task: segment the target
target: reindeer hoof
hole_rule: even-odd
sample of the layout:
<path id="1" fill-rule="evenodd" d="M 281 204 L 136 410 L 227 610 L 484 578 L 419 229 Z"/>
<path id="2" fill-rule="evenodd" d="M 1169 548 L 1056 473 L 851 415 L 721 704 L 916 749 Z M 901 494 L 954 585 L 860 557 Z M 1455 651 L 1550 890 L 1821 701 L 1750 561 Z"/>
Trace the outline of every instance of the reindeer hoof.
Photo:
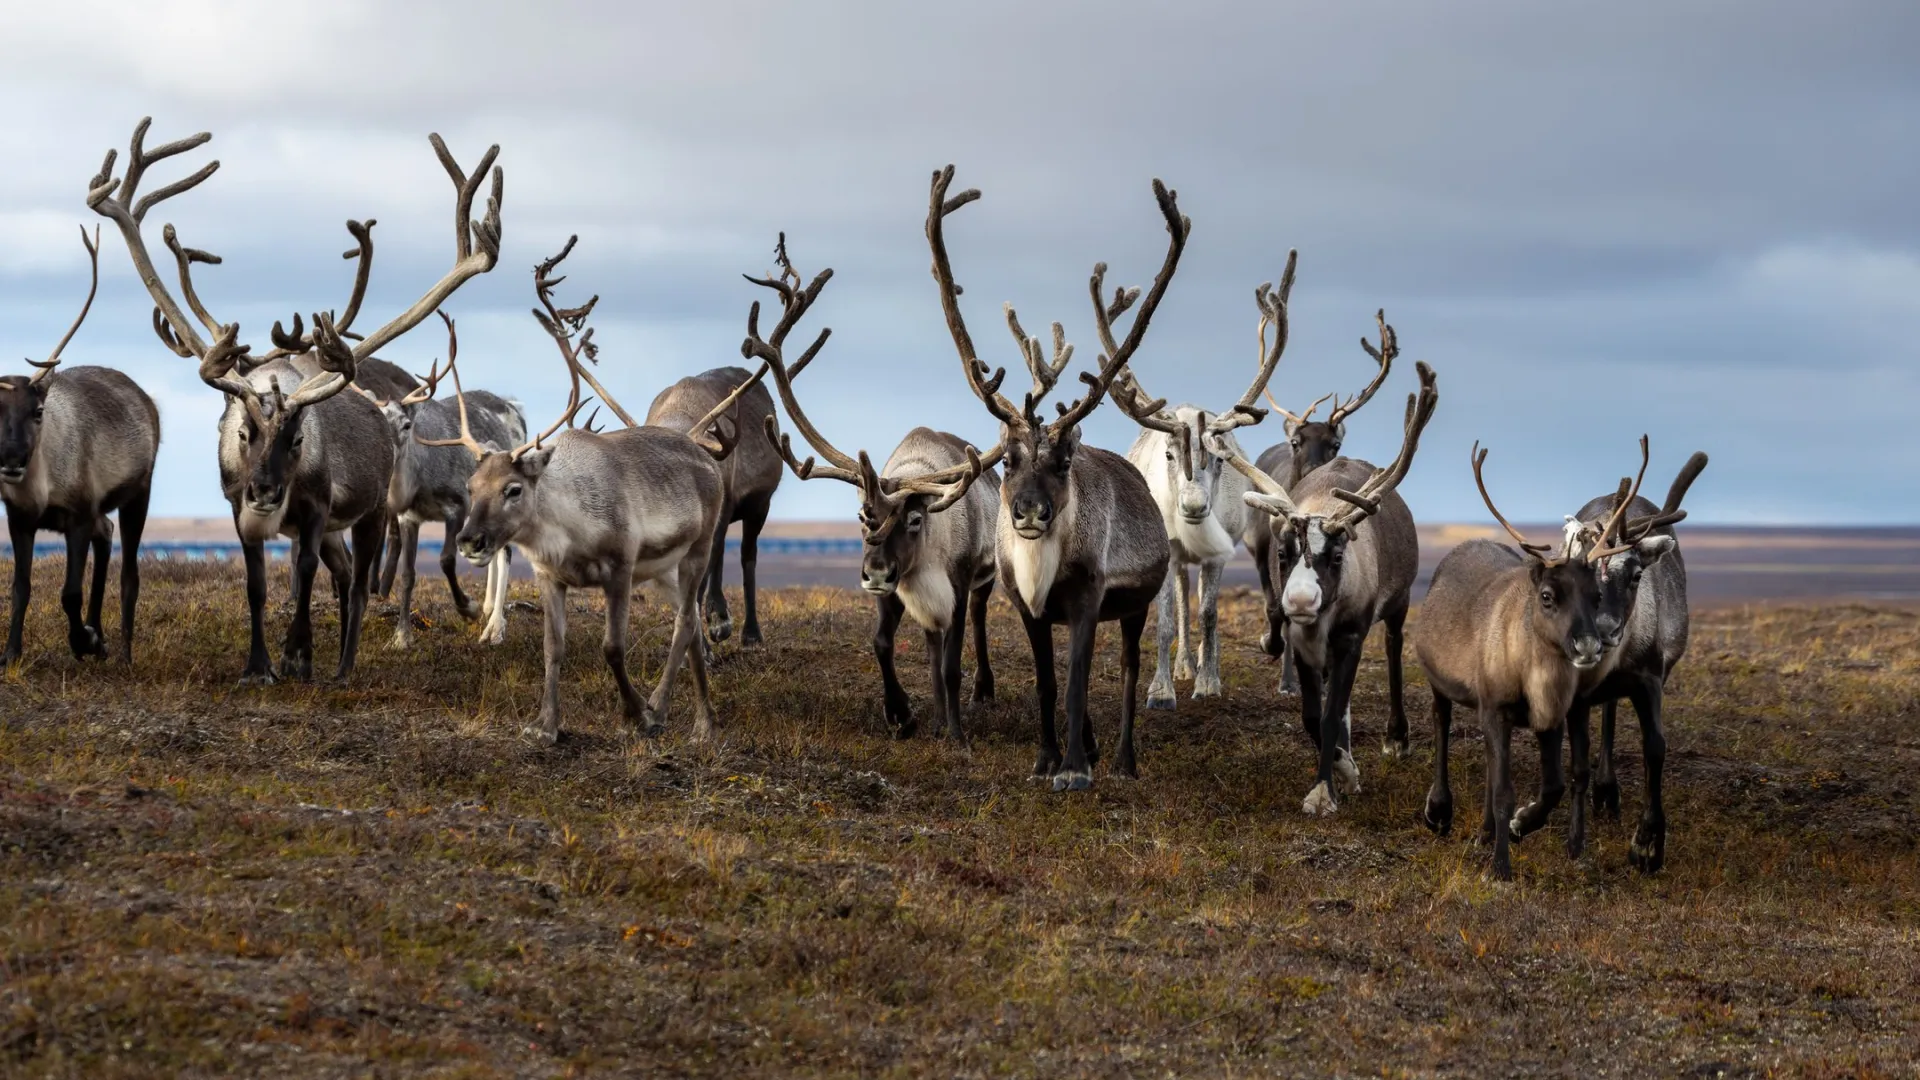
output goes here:
<path id="1" fill-rule="evenodd" d="M 478 638 L 479 643 L 489 645 L 500 645 L 505 643 L 506 637 L 505 619 L 495 618 L 484 627 Z"/>
<path id="2" fill-rule="evenodd" d="M 1597 818 L 1607 821 L 1618 821 L 1621 815 L 1620 808 L 1620 791 L 1617 781 L 1612 782 L 1597 782 L 1592 785 L 1594 814 Z"/>
<path id="3" fill-rule="evenodd" d="M 1048 780 L 1060 770 L 1061 760 L 1057 755 L 1049 755 L 1043 752 L 1034 765 L 1030 778 L 1036 780 Z"/>
<path id="4" fill-rule="evenodd" d="M 1216 674 L 1203 674 L 1195 679 L 1190 696 L 1196 699 L 1218 697 L 1222 695 L 1223 691 L 1220 677 Z"/>
<path id="5" fill-rule="evenodd" d="M 557 727 L 550 727 L 541 722 L 522 726 L 520 733 L 522 738 L 534 745 L 542 747 L 551 747 L 557 744 L 559 733 Z"/>
<path id="6" fill-rule="evenodd" d="M 708 619 L 708 638 L 715 643 L 724 641 L 732 636 L 732 621 L 729 615 Z"/>
<path id="7" fill-rule="evenodd" d="M 1362 792 L 1359 770 L 1349 751 L 1342 749 L 1335 764 L 1337 781 L 1338 780 L 1345 794 L 1357 794 Z"/>
<path id="8" fill-rule="evenodd" d="M 402 651 L 410 649 L 413 644 L 412 634 L 403 632 L 397 631 L 387 645 L 390 650 Z"/>
<path id="9" fill-rule="evenodd" d="M 1450 795 L 1439 796 L 1429 793 L 1423 819 L 1424 824 L 1437 835 L 1443 837 L 1449 835 L 1453 821 L 1453 808 Z"/>
<path id="10" fill-rule="evenodd" d="M 101 634 L 93 627 L 84 625 L 69 634 L 70 647 L 75 657 L 83 660 L 90 657 L 105 657 L 106 651 Z"/>
<path id="11" fill-rule="evenodd" d="M 1094 782 L 1089 771 L 1067 771 L 1063 770 L 1055 774 L 1052 778 L 1052 788 L 1053 792 L 1071 791 L 1075 792 L 1089 790 Z"/>
<path id="12" fill-rule="evenodd" d="M 241 687 L 264 686 L 272 686 L 278 681 L 275 675 L 269 671 L 243 673 L 236 685 Z"/>
<path id="13" fill-rule="evenodd" d="M 761 645 L 763 641 L 762 633 L 758 625 L 754 623 L 748 623 L 743 629 L 740 643 L 743 648 Z"/>
<path id="14" fill-rule="evenodd" d="M 1177 696 L 1172 680 L 1156 679 L 1149 688 L 1146 701 L 1147 708 L 1151 710 L 1174 710 L 1177 706 Z"/>
<path id="15" fill-rule="evenodd" d="M 1650 875 L 1659 871 L 1664 866 L 1664 851 L 1665 831 L 1664 826 L 1657 826 L 1642 822 L 1637 830 L 1629 851 L 1629 863 L 1639 872 Z"/>
<path id="16" fill-rule="evenodd" d="M 976 679 L 970 700 L 971 704 L 979 704 L 994 700 L 994 682 L 989 678 Z"/>
<path id="17" fill-rule="evenodd" d="M 1303 812 L 1310 816 L 1331 816 L 1337 811 L 1337 804 L 1327 782 L 1319 782 L 1310 792 L 1303 802 L 1302 806 Z"/>
<path id="18" fill-rule="evenodd" d="M 1410 756 L 1410 745 L 1408 741 L 1388 739 L 1382 744 L 1382 753 L 1384 757 L 1394 760 L 1404 760 Z"/>

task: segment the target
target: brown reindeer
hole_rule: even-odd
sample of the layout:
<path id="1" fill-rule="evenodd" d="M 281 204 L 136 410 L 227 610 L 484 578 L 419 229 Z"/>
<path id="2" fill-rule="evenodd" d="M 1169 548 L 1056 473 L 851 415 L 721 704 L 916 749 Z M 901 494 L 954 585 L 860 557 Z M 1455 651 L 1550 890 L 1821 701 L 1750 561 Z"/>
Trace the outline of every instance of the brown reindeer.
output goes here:
<path id="1" fill-rule="evenodd" d="M 1038 411 L 1072 355 L 1062 345 L 1048 364 L 1038 340 L 1024 337 L 1009 304 L 1008 317 L 1035 385 L 1018 407 L 999 392 L 1006 369 L 992 372 L 978 357 L 963 318 L 943 234 L 944 218 L 980 197 L 974 188 L 949 197 L 953 167 L 933 173 L 926 229 L 942 305 L 969 387 L 1001 424 L 1000 442 L 980 459 L 982 469 L 1005 459 L 995 556 L 1000 582 L 1022 617 L 1034 655 L 1042 738 L 1034 776 L 1052 779 L 1054 791 L 1090 788 L 1098 753 L 1086 707 L 1098 623 L 1119 620 L 1122 634 L 1123 695 L 1116 773 L 1137 776 L 1133 729 L 1140 662 L 1139 643 L 1149 609 L 1165 580 L 1169 555 L 1167 534 L 1147 482 L 1123 456 L 1082 444 L 1078 425 L 1090 414 L 1134 355 L 1176 269 L 1190 229 L 1173 193 L 1156 179 L 1152 186 L 1170 238 L 1167 254 L 1126 335 L 1100 362 L 1098 374 L 1082 373 L 1088 392 L 1072 404 L 1058 403 L 1058 417 L 1048 423 Z M 1066 701 L 1067 743 L 1063 757 L 1055 729 L 1054 624 L 1071 628 Z M 1107 321 L 1109 309 L 1098 296 L 1105 266 L 1096 266 L 1092 283 L 1096 320 Z M 1140 404 L 1149 413 L 1165 406 L 1160 402 Z"/>
<path id="2" fill-rule="evenodd" d="M 33 375 L 0 377 L 0 499 L 5 503 L 14 564 L 10 619 L 3 663 L 13 664 L 22 654 L 23 623 L 30 598 L 34 537 L 41 530 L 63 533 L 67 544 L 66 577 L 60 598 L 69 623 L 69 645 L 76 658 L 107 655 L 101 616 L 114 529 L 106 515 L 117 513 L 122 537 L 120 659 L 131 664 L 135 614 L 140 589 L 138 553 L 145 523 L 160 432 L 159 417 L 152 399 L 122 372 L 100 366 L 60 368 L 61 355 L 88 314 L 98 286 L 98 228 L 90 239 L 83 227 L 80 235 L 91 262 L 92 284 L 80 313 L 45 361 L 31 362 Z M 92 595 L 83 619 L 82 596 L 89 550 L 93 558 Z"/>
<path id="3" fill-rule="evenodd" d="M 310 679 L 312 667 L 311 593 L 315 569 L 326 560 L 341 606 L 342 639 L 337 679 L 345 680 L 353 667 L 375 560 L 387 527 L 386 498 L 394 447 L 381 411 L 363 395 L 339 393 L 356 378 L 359 364 L 422 321 L 465 282 L 492 269 L 498 258 L 503 174 L 494 167 L 486 215 L 476 222 L 471 207 L 499 150 L 492 146 L 470 178 L 461 170 L 437 134 L 429 139 L 456 187 L 456 258 L 453 267 L 406 311 L 350 346 L 346 344 L 370 274 L 371 247 L 363 240 L 354 293 L 344 314 L 314 313 L 312 332 L 274 330 L 275 348 L 254 364 L 236 324 L 219 324 L 198 296 L 190 274 L 193 264 L 219 264 L 218 256 L 182 246 L 171 224 L 162 233 L 175 260 L 185 308 L 168 292 L 152 262 L 141 230 L 145 216 L 155 205 L 198 186 L 220 167 L 217 161 L 136 201 L 137 189 L 149 166 L 209 142 L 205 132 L 149 150 L 143 145 L 150 117 L 134 129 L 124 177 L 113 177 L 117 154 L 111 150 L 90 184 L 87 203 L 120 230 L 137 273 L 155 302 L 153 326 L 160 339 L 178 356 L 198 359 L 201 378 L 228 398 L 220 424 L 219 457 L 224 494 L 229 498 L 246 562 L 252 637 L 242 682 L 272 682 L 277 676 L 267 653 L 263 622 L 266 592 L 264 543 L 275 534 L 297 539 L 295 610 L 286 635 L 278 677 Z M 351 558 L 335 534 L 353 532 Z"/>

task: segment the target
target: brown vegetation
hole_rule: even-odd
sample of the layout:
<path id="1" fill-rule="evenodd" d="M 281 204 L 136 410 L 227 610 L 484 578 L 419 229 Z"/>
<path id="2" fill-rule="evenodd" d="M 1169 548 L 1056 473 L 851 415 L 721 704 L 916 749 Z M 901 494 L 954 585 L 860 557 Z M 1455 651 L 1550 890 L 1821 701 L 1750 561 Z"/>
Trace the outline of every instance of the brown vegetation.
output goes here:
<path id="1" fill-rule="evenodd" d="M 686 691 L 660 744 L 623 738 L 612 680 L 590 640 L 570 651 L 565 686 L 573 738 L 541 751 L 514 735 L 538 706 L 539 617 L 515 612 L 504 649 L 480 649 L 440 596 L 430 594 L 414 652 L 367 649 L 353 685 L 238 689 L 247 613 L 237 565 L 158 563 L 149 567 L 135 670 L 70 660 L 51 600 L 34 608 L 26 663 L 0 683 L 0 1073 L 101 1077 L 165 1074 L 539 1076 L 604 1074 L 1131 1075 L 1909 1075 L 1920 1063 L 1920 798 L 1920 612 L 1896 607 L 1730 608 L 1696 612 L 1694 645 L 1668 696 L 1670 870 L 1648 880 L 1626 868 L 1627 830 L 1604 823 L 1577 865 L 1559 847 L 1564 819 L 1515 848 L 1515 885 L 1489 883 L 1484 849 L 1431 837 L 1418 821 L 1427 780 L 1424 686 L 1413 668 L 1414 758 L 1360 757 L 1366 790 L 1326 821 L 1300 815 L 1313 752 L 1256 648 L 1260 612 L 1244 591 L 1222 604 L 1226 696 L 1141 720 L 1141 782 L 1099 776 L 1092 793 L 1061 796 L 1025 779 L 1036 740 L 1024 643 L 1004 601 L 991 614 L 1001 698 L 968 720 L 974 747 L 885 738 L 868 602 L 846 591 L 783 590 L 763 595 L 770 646 L 719 653 L 714 696 L 725 731 L 717 746 L 689 746 Z M 1355 697 L 1356 746 L 1377 746 L 1386 710 L 1378 647 L 1370 646 Z M 633 661 L 651 680 L 665 653 L 670 613 L 650 602 L 635 612 Z M 1111 747 L 1119 653 L 1108 630 L 1095 663 L 1094 725 Z M 1621 737 L 1628 822 L 1639 802 L 1637 738 Z M 1478 794 L 1479 735 L 1463 733 L 1461 795 Z M 901 661 L 917 708 L 929 704 L 917 641 Z M 61 560 L 45 559 L 37 595 L 54 596 Z M 1520 739 L 1521 791 L 1534 784 L 1530 739 Z"/>

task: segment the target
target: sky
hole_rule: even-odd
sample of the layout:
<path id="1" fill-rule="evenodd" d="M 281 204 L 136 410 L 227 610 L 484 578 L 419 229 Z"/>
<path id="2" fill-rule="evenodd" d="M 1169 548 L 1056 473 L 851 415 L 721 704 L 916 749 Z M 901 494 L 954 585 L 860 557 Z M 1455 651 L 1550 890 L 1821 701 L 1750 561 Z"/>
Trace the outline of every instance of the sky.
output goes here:
<path id="1" fill-rule="evenodd" d="M 426 141 L 438 131 L 467 168 L 497 141 L 506 177 L 501 264 L 453 296 L 465 382 L 522 398 L 539 428 L 556 416 L 567 390 L 560 356 L 530 315 L 533 265 L 578 233 L 562 303 L 597 294 L 601 379 L 631 413 L 677 377 L 738 361 L 746 314 L 781 229 L 802 272 L 836 271 L 802 331 L 835 330 L 798 389 L 813 421 L 841 448 L 885 452 L 923 423 L 990 446 L 996 424 L 968 391 L 941 315 L 922 230 L 931 171 L 950 162 L 985 197 L 948 220 L 948 242 L 982 358 L 1023 372 L 1000 309 L 1013 301 L 1030 331 L 1061 320 L 1083 366 L 1097 356 L 1086 283 L 1094 262 L 1110 263 L 1109 283 L 1147 284 L 1166 247 L 1150 181 L 1163 177 L 1194 224 L 1188 250 L 1133 366 L 1151 394 L 1222 409 L 1243 391 L 1255 363 L 1253 290 L 1300 250 L 1291 342 L 1271 387 L 1288 408 L 1365 385 L 1372 368 L 1358 341 L 1383 306 L 1403 349 L 1387 388 L 1349 424 L 1348 451 L 1381 462 L 1393 457 L 1416 359 L 1437 370 L 1441 402 L 1402 493 L 1420 521 L 1484 521 L 1468 460 L 1475 439 L 1491 448 L 1487 481 L 1510 518 L 1556 521 L 1637 465 L 1636 439 L 1651 435 L 1654 497 L 1696 448 L 1713 459 L 1687 504 L 1700 523 L 1920 523 L 1920 6 L 1900 2 L 1416 3 L 1020 2 L 598 3 L 66 0 L 0 10 L 0 348 L 43 358 L 86 294 L 86 183 L 144 115 L 155 118 L 149 145 L 207 129 L 212 144 L 153 168 L 147 191 L 218 157 L 220 172 L 147 219 L 152 250 L 164 223 L 225 260 L 195 278 L 208 307 L 264 352 L 273 320 L 344 305 L 351 282 L 347 218 L 379 220 L 364 331 L 406 308 L 452 264 L 452 188 Z M 213 447 L 220 397 L 153 337 L 149 302 L 112 227 L 103 233 L 100 298 L 65 359 L 123 368 L 159 402 L 164 428 L 154 513 L 224 516 Z M 850 518 L 850 487 L 786 478 L 774 506 L 781 519 Z M 446 347 L 430 322 L 380 354 L 420 371 Z M 1087 441 L 1123 452 L 1138 429 L 1109 405 L 1086 422 Z M 1284 437 L 1273 420 L 1239 434 L 1251 452 Z"/>

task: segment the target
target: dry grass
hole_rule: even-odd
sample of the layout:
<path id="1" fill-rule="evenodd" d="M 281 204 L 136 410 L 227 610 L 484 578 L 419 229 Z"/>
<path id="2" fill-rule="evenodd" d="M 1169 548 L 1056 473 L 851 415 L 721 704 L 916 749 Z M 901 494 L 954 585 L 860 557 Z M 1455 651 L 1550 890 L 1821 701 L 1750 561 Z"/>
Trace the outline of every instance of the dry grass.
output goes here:
<path id="1" fill-rule="evenodd" d="M 685 705 L 662 745 L 625 741 L 592 619 L 576 619 L 565 694 L 573 738 L 548 752 L 511 736 L 534 705 L 540 673 L 538 620 L 519 615 L 503 650 L 478 649 L 433 582 L 420 591 L 431 626 L 407 657 L 384 649 L 390 622 L 373 618 L 354 686 L 235 689 L 246 625 L 236 567 L 158 564 L 150 573 L 135 671 L 77 665 L 65 654 L 55 559 L 41 567 L 27 663 L 0 687 L 0 1071 L 34 1076 L 767 1074 L 962 1075 L 1911 1075 L 1920 1063 L 1920 802 L 1920 614 L 1859 606 L 1706 611 L 1670 696 L 1669 871 L 1647 880 L 1626 869 L 1624 828 L 1603 824 L 1585 861 L 1567 862 L 1555 827 L 1516 849 L 1516 885 L 1488 883 L 1483 852 L 1417 825 L 1427 780 L 1424 694 L 1414 673 L 1416 757 L 1361 760 L 1368 789 L 1328 822 L 1299 815 L 1312 764 L 1292 706 L 1277 706 L 1246 595 L 1224 613 L 1227 697 L 1144 718 L 1140 783 L 1102 777 L 1091 795 L 1054 795 L 1024 778 L 1034 753 L 1029 671 L 1010 610 L 993 612 L 1002 699 L 973 716 L 974 748 L 883 737 L 866 604 L 848 592 L 784 591 L 766 597 L 768 646 L 752 655 L 725 649 L 715 677 L 724 740 L 687 745 Z M 1369 659 L 1356 709 L 1357 736 L 1373 746 L 1384 718 L 1384 672 Z M 651 679 L 666 640 L 663 612 L 649 605 L 638 612 L 633 663 Z M 1104 637 L 1094 700 L 1102 735 L 1113 733 L 1117 652 Z M 1466 732 L 1456 768 L 1463 799 L 1477 792 L 1478 739 Z M 1637 739 L 1622 760 L 1629 823 L 1639 798 Z M 902 666 L 917 703 L 926 697 L 916 644 Z M 315 668 L 329 670 L 335 623 L 328 604 Z"/>

